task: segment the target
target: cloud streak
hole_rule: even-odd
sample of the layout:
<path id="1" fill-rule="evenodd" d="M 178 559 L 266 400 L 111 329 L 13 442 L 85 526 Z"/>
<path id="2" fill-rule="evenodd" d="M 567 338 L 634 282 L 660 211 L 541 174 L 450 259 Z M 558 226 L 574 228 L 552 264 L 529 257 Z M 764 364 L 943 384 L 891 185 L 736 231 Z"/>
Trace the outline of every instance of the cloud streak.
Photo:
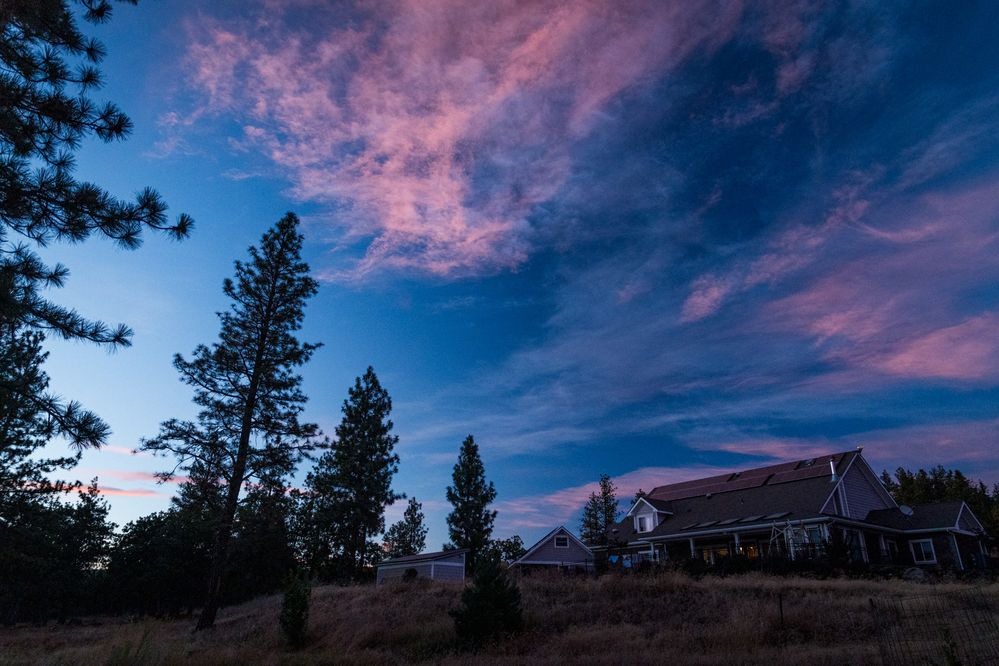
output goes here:
<path id="1" fill-rule="evenodd" d="M 526 261 L 539 234 L 531 214 L 555 196 L 573 171 L 572 147 L 604 119 L 613 100 L 624 93 L 662 78 L 696 52 L 713 49 L 730 37 L 741 12 L 738 3 L 694 2 L 677 3 L 588 1 L 580 3 L 506 1 L 493 3 L 403 1 L 379 5 L 379 12 L 361 13 L 350 27 L 338 27 L 316 10 L 315 24 L 304 26 L 285 21 L 282 5 L 270 8 L 265 19 L 224 22 L 206 19 L 190 29 L 189 77 L 208 102 L 192 114 L 225 114 L 236 119 L 242 132 L 231 141 L 238 149 L 258 151 L 285 172 L 294 198 L 333 207 L 328 219 L 342 246 L 365 243 L 363 256 L 350 268 L 325 271 L 326 278 L 357 276 L 388 268 L 452 277 L 515 268 Z M 187 122 L 173 112 L 163 122 L 175 128 Z"/>

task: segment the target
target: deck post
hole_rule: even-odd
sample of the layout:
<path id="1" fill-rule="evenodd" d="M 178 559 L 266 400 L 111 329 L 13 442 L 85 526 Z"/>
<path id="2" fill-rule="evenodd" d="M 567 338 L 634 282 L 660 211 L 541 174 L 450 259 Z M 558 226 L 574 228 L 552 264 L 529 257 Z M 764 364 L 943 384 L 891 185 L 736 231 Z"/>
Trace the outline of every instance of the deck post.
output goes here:
<path id="1" fill-rule="evenodd" d="M 697 555 L 694 540 L 692 537 L 689 539 L 690 553 L 691 559 L 697 559 Z"/>

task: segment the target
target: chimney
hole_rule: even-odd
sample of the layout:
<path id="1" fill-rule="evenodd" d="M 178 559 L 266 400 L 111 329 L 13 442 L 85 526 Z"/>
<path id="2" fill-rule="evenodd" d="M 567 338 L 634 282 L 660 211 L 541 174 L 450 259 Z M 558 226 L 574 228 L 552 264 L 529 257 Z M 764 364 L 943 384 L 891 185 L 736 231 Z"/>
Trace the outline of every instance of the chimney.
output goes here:
<path id="1" fill-rule="evenodd" d="M 836 472 L 834 461 L 830 458 L 829 463 L 831 472 L 831 476 L 830 483 L 836 483 L 839 479 L 839 478 Z"/>

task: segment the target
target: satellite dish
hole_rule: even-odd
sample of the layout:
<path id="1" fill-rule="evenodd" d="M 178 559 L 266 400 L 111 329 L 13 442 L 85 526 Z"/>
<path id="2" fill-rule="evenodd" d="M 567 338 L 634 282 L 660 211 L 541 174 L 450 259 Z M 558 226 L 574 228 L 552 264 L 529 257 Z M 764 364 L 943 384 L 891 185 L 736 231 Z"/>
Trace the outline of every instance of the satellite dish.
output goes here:
<path id="1" fill-rule="evenodd" d="M 899 506 L 899 510 L 905 515 L 911 517 L 914 513 L 912 508 L 909 506 L 904 504 Z"/>

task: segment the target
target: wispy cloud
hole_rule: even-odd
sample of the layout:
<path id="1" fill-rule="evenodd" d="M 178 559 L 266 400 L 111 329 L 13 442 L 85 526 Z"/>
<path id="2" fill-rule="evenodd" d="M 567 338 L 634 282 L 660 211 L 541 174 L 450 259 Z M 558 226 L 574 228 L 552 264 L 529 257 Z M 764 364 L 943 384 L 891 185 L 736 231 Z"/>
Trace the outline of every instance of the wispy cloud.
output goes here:
<path id="1" fill-rule="evenodd" d="M 531 3 L 399 2 L 380 6 L 376 12 L 360 12 L 350 27 L 337 27 L 318 10 L 310 26 L 285 22 L 284 7 L 272 7 L 263 19 L 223 23 L 206 19 L 190 30 L 189 67 L 191 79 L 208 100 L 200 111 L 235 116 L 243 128 L 236 145 L 262 152 L 290 178 L 294 198 L 336 206 L 329 223 L 341 230 L 344 243 L 368 240 L 364 256 L 346 272 L 331 268 L 326 277 L 356 276 L 386 268 L 409 269 L 444 276 L 479 274 L 520 265 L 528 258 L 536 232 L 530 218 L 537 206 L 553 198 L 573 171 L 572 146 L 601 121 L 609 103 L 624 91 L 660 79 L 696 51 L 715 47 L 730 38 L 740 12 L 738 4 L 705 1 L 678 3 L 643 2 L 626 5 L 601 0 L 580 3 Z M 163 122 L 175 127 L 182 117 L 173 113 Z"/>

